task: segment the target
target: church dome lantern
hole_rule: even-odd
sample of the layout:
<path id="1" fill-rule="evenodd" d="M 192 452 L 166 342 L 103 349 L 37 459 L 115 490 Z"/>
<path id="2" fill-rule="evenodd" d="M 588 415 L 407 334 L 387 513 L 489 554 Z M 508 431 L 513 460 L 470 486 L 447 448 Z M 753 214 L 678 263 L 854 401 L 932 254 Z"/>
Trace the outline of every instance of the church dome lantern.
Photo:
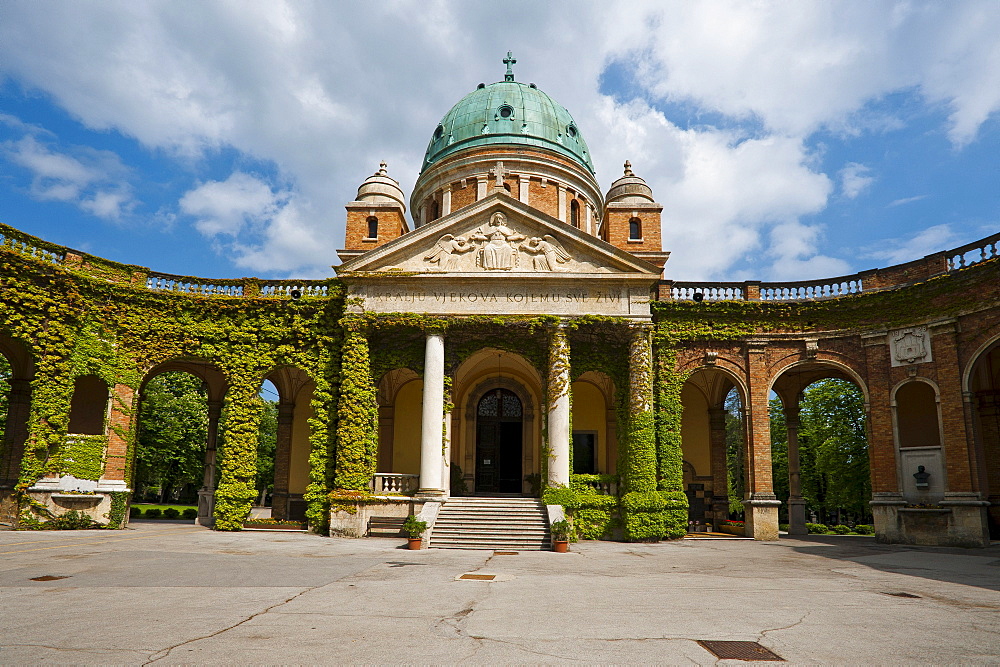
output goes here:
<path id="1" fill-rule="evenodd" d="M 387 175 L 387 165 L 383 160 L 378 171 L 365 179 L 358 190 L 356 201 L 377 204 L 397 204 L 403 207 L 405 213 L 405 201 L 404 194 L 397 181 Z"/>

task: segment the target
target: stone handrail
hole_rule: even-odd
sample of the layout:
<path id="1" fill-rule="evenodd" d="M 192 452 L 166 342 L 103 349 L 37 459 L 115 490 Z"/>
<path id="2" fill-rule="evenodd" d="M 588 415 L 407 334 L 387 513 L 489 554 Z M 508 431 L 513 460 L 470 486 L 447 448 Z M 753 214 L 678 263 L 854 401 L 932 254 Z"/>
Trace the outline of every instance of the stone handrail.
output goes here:
<path id="1" fill-rule="evenodd" d="M 949 271 L 958 270 L 986 260 L 993 259 L 998 256 L 998 244 L 1000 244 L 1000 232 L 980 240 L 964 245 L 949 251 L 946 254 Z"/>
<path id="2" fill-rule="evenodd" d="M 413 474 L 387 473 L 375 473 L 372 480 L 371 489 L 374 494 L 393 493 L 406 494 L 418 490 L 419 475 Z"/>
<path id="3" fill-rule="evenodd" d="M 259 294 L 263 296 L 268 296 L 290 298 L 288 297 L 299 298 L 292 293 L 297 291 L 298 296 L 315 296 L 320 297 L 328 295 L 328 282 L 321 280 L 310 281 L 292 280 L 260 281 Z"/>
<path id="4" fill-rule="evenodd" d="M 146 278 L 146 288 L 155 291 L 166 291 L 205 296 L 233 296 L 238 297 L 244 295 L 244 283 L 243 279 L 231 280 L 208 280 L 195 277 L 149 272 Z"/>
<path id="5" fill-rule="evenodd" d="M 671 286 L 671 299 L 676 300 L 715 301 L 720 300 L 742 300 L 746 298 L 746 292 L 744 283 L 720 282 L 705 283 L 685 282 L 674 282 Z"/>
<path id="6" fill-rule="evenodd" d="M 817 299 L 835 297 L 859 293 L 863 288 L 863 282 L 860 274 L 810 281 L 760 283 L 759 300 L 778 301 Z"/>

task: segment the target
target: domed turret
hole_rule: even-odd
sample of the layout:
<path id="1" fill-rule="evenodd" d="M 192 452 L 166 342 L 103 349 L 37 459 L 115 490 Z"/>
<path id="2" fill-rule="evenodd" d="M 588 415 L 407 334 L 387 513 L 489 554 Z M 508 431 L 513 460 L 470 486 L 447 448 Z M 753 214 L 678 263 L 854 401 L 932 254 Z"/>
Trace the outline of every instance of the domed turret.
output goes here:
<path id="1" fill-rule="evenodd" d="M 403 192 L 400 187 L 398 182 L 387 175 L 387 168 L 386 161 L 381 161 L 379 170 L 364 180 L 359 188 L 356 200 L 360 202 L 366 202 L 382 204 L 388 204 L 397 203 L 402 206 L 405 212 L 405 201 Z"/>
<path id="2" fill-rule="evenodd" d="M 624 175 L 614 182 L 608 192 L 605 199 L 606 203 L 616 203 L 639 204 L 651 203 L 654 201 L 651 189 L 642 178 L 635 175 L 632 170 L 630 161 L 626 161 L 624 165 Z"/>

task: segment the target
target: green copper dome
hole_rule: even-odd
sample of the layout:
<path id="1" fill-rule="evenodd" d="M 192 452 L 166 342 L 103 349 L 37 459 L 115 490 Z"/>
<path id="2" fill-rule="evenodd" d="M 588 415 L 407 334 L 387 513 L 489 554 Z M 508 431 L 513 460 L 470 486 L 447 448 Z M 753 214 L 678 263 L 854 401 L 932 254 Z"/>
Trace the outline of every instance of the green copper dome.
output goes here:
<path id="1" fill-rule="evenodd" d="M 565 108 L 532 84 L 516 83 L 508 70 L 507 80 L 487 85 L 480 84 L 479 88 L 463 98 L 445 115 L 435 130 L 425 154 L 422 172 L 446 156 L 470 147 L 499 145 L 534 146 L 551 150 L 575 160 L 593 174 L 594 170 L 588 148 L 573 118 Z"/>

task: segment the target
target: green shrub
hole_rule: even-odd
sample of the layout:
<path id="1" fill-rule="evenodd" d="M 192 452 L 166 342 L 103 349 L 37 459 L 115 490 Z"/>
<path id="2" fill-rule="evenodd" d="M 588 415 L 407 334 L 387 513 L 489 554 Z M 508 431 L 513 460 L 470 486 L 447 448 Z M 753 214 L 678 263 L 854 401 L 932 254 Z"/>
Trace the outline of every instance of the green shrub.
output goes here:
<path id="1" fill-rule="evenodd" d="M 163 517 L 166 519 L 176 519 L 180 517 L 180 511 L 173 507 L 169 507 L 163 511 Z"/>
<path id="2" fill-rule="evenodd" d="M 809 534 L 827 534 L 830 532 L 828 527 L 824 524 L 816 523 L 805 523 Z"/>
<path id="3" fill-rule="evenodd" d="M 62 515 L 54 517 L 43 524 L 41 529 L 48 530 L 68 530 L 87 529 L 101 527 L 85 513 L 74 510 L 70 510 Z"/>
<path id="4" fill-rule="evenodd" d="M 550 529 L 553 539 L 557 541 L 566 541 L 570 539 L 572 534 L 572 526 L 567 520 L 559 520 L 554 522 L 550 525 Z"/>
<path id="5" fill-rule="evenodd" d="M 415 515 L 409 515 L 403 525 L 403 530 L 408 534 L 410 538 L 415 539 L 420 537 L 427 527 L 427 523 L 423 521 L 418 520 Z"/>
<path id="6" fill-rule="evenodd" d="M 549 505 L 560 505 L 567 509 L 576 509 L 580 507 L 580 501 L 578 492 L 573 489 L 565 487 L 550 487 L 544 491 L 542 498 L 544 504 Z"/>
<path id="7" fill-rule="evenodd" d="M 833 534 L 842 535 L 846 535 L 851 533 L 852 531 L 850 527 L 845 525 L 835 525 L 830 528 L 830 530 Z"/>
<path id="8" fill-rule="evenodd" d="M 790 524 L 784 523 L 779 523 L 779 531 L 783 531 L 788 532 L 790 528 Z"/>
<path id="9" fill-rule="evenodd" d="M 142 513 L 141 508 L 137 507 L 130 507 L 129 514 L 130 518 L 134 518 L 141 517 Z"/>
<path id="10" fill-rule="evenodd" d="M 185 508 L 181 515 L 183 519 L 188 519 L 192 520 L 197 519 L 198 515 L 198 510 L 194 508 Z"/>
<path id="11" fill-rule="evenodd" d="M 158 508 L 149 508 L 143 513 L 143 518 L 152 519 L 160 519 L 162 512 L 162 510 Z"/>
<path id="12" fill-rule="evenodd" d="M 872 525 L 864 524 L 859 524 L 854 527 L 854 532 L 860 535 L 875 535 L 875 530 Z"/>
<path id="13" fill-rule="evenodd" d="M 688 498 L 682 491 L 661 491 L 659 493 L 665 504 L 663 515 L 664 538 L 683 538 L 687 532 L 688 510 Z"/>

